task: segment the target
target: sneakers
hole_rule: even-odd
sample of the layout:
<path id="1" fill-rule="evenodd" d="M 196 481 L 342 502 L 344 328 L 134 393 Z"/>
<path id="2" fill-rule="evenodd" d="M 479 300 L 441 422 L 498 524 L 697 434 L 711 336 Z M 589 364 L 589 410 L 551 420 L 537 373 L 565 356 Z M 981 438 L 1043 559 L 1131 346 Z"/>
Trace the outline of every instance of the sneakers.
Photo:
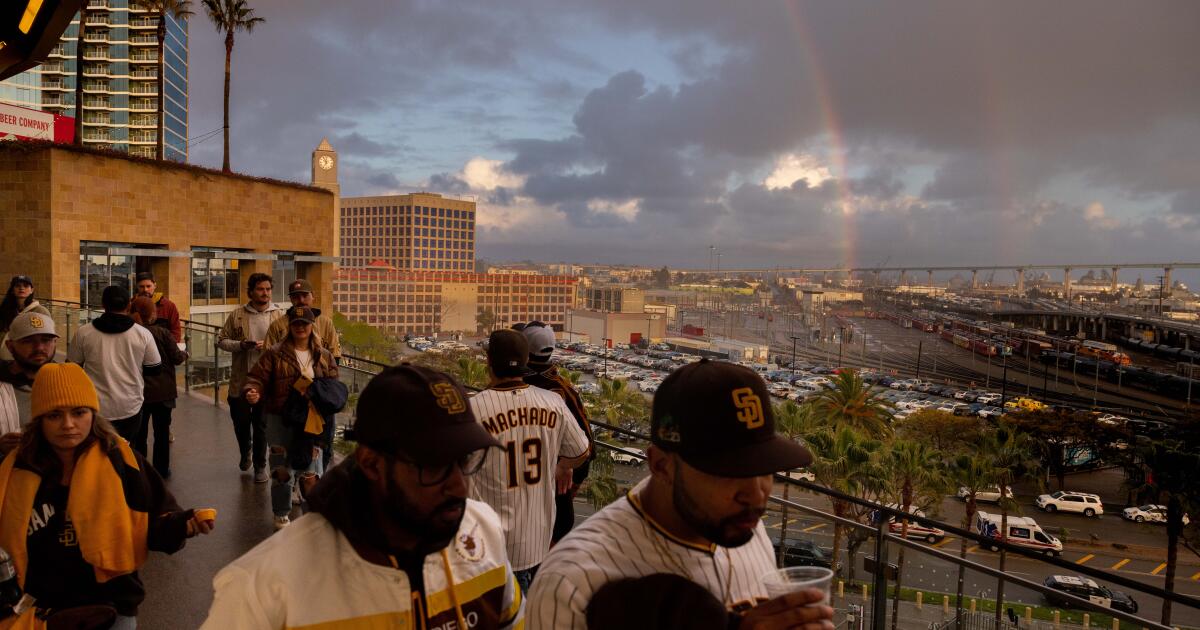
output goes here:
<path id="1" fill-rule="evenodd" d="M 265 483 L 269 481 L 269 476 L 268 472 L 265 467 L 261 468 L 255 468 L 254 477 L 255 483 Z"/>
<path id="2" fill-rule="evenodd" d="M 283 516 L 274 516 L 273 522 L 275 531 L 278 531 L 284 528 L 290 524 L 290 520 L 289 516 L 285 515 Z"/>
<path id="3" fill-rule="evenodd" d="M 242 454 L 239 464 L 239 469 L 244 472 L 249 470 L 252 465 L 252 454 L 249 452 L 245 452 L 247 453 Z"/>

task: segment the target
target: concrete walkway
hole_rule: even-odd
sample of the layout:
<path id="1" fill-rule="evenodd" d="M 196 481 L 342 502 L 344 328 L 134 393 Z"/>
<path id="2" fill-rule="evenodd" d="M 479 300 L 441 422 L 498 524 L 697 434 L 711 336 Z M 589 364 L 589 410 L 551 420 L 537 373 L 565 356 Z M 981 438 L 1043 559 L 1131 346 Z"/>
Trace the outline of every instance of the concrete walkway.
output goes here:
<path id="1" fill-rule="evenodd" d="M 238 471 L 238 449 L 227 408 L 214 406 L 211 398 L 181 393 L 173 417 L 173 426 L 176 440 L 172 445 L 172 478 L 166 483 L 183 508 L 215 507 L 218 511 L 217 527 L 212 534 L 191 539 L 183 549 L 173 555 L 152 552 L 141 574 L 148 596 L 139 611 L 139 627 L 151 629 L 166 628 L 198 628 L 205 618 L 212 599 L 212 579 L 218 570 L 273 533 L 269 503 L 269 484 L 255 484 L 250 473 Z"/>

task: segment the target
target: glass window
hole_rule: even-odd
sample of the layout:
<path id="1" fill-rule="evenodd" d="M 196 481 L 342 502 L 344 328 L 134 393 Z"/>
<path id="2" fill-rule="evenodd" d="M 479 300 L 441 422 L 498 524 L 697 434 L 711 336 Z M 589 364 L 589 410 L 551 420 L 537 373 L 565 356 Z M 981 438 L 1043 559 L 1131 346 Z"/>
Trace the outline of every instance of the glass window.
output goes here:
<path id="1" fill-rule="evenodd" d="M 224 301 L 226 293 L 225 266 L 225 260 L 214 258 L 209 261 L 209 276 L 210 280 L 209 291 L 209 295 L 210 299 L 215 300 Z"/>
<path id="2" fill-rule="evenodd" d="M 1016 538 L 1028 540 L 1031 534 L 1031 530 L 1027 528 L 1017 527 L 1010 527 L 1010 535 L 1012 538 Z"/>
<path id="3" fill-rule="evenodd" d="M 192 299 L 195 304 L 205 304 L 208 298 L 208 260 L 200 258 L 192 258 Z"/>

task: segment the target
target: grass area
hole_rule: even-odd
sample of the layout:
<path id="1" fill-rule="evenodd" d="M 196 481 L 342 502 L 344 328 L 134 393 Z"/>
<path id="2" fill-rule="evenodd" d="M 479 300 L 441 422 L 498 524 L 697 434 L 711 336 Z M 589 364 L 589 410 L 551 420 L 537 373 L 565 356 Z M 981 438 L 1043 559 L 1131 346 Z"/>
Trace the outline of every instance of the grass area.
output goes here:
<path id="1" fill-rule="evenodd" d="M 1002 609 L 1012 608 L 1023 621 L 1026 616 L 1026 607 L 1031 610 L 1032 618 L 1036 620 L 1053 621 L 1055 611 L 1060 612 L 1060 623 L 1082 625 L 1084 614 L 1089 614 L 1090 627 L 1105 630 L 1113 628 L 1113 618 L 1105 614 L 1068 609 L 1006 601 Z M 916 602 L 918 593 L 922 594 L 923 606 L 937 609 L 943 607 L 943 597 L 949 597 L 949 606 L 952 611 L 956 603 L 956 594 L 902 587 L 900 591 L 901 601 Z M 862 600 L 862 586 L 867 585 L 869 598 L 871 585 L 865 582 L 845 582 L 844 592 L 846 601 Z M 975 610 L 988 613 L 995 613 L 995 598 L 975 598 L 976 606 Z M 1123 621 L 1119 627 L 1123 630 L 1139 630 L 1140 626 Z M 971 598 L 964 595 L 963 608 L 968 611 L 971 607 Z M 894 595 L 894 586 L 889 586 L 888 593 L 889 603 Z M 1145 614 L 1147 610 L 1141 610 L 1138 614 Z M 1177 628 L 1186 628 L 1176 625 Z"/>

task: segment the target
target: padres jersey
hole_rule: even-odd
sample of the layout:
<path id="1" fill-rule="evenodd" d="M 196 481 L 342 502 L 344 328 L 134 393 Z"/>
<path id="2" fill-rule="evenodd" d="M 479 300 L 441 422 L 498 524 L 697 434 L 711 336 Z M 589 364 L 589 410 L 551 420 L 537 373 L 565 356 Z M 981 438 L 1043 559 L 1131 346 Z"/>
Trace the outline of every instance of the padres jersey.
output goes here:
<path id="1" fill-rule="evenodd" d="M 549 549 L 555 514 L 555 468 L 559 457 L 575 458 L 588 453 L 589 441 L 561 397 L 549 391 L 522 384 L 484 390 L 470 400 L 475 417 L 501 444 L 502 448 L 490 450 L 482 469 L 471 480 L 470 497 L 487 503 L 499 514 L 506 536 L 509 559 L 514 570 L 524 570 L 539 565 Z"/>
<path id="2" fill-rule="evenodd" d="M 776 569 L 774 552 L 764 526 L 760 521 L 750 542 L 734 549 L 714 545 L 702 546 L 680 540 L 657 525 L 640 507 L 637 494 L 645 484 L 644 480 L 636 488 L 589 518 L 558 543 L 543 562 L 533 583 L 527 604 L 527 616 L 532 630 L 587 628 L 586 611 L 593 594 L 606 583 L 625 578 L 636 578 L 658 573 L 668 573 L 682 576 L 706 588 L 731 610 L 741 611 L 768 599 L 760 577 Z"/>

